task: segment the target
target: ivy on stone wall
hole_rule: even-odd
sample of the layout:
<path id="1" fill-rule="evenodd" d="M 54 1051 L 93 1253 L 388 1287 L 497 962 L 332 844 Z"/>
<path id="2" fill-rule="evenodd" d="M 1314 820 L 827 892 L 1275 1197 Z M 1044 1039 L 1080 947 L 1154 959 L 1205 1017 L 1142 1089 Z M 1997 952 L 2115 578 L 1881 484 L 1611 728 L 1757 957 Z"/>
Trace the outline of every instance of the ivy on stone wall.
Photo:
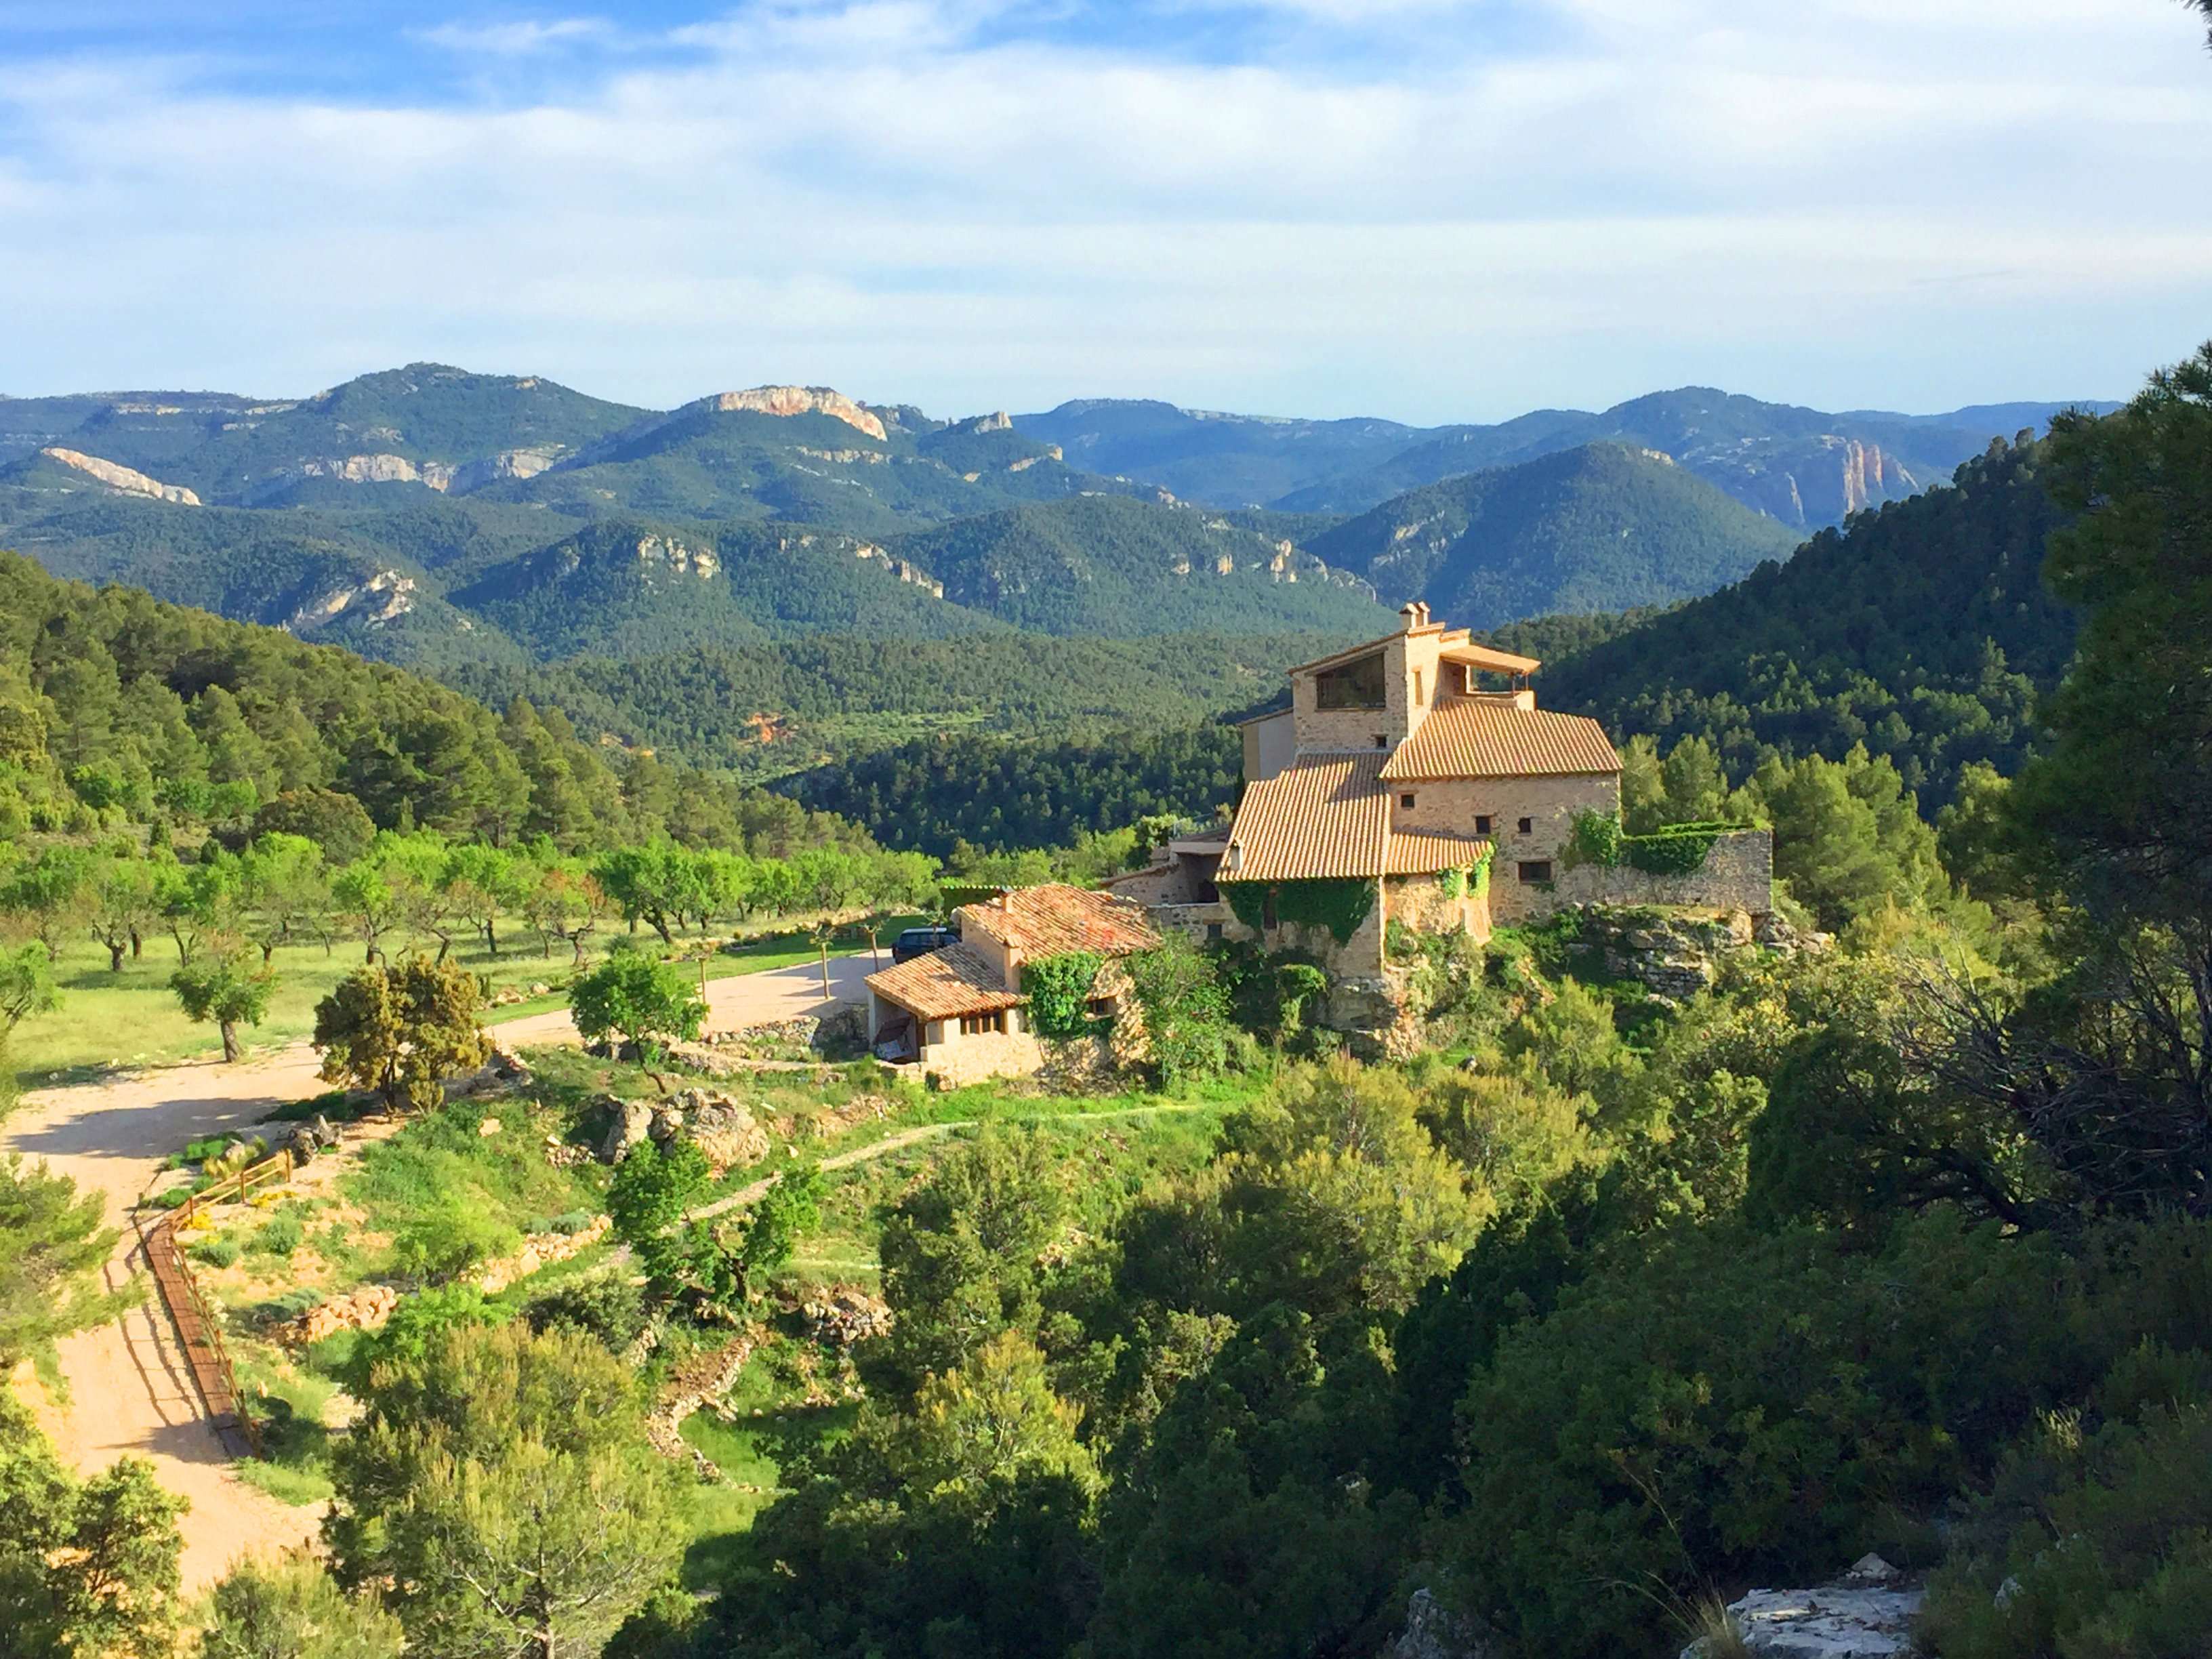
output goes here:
<path id="1" fill-rule="evenodd" d="M 1486 897 L 1493 848 L 1486 847 L 1477 860 L 1466 867 L 1443 871 L 1437 877 L 1439 889 L 1444 897 L 1453 900 L 1463 899 L 1471 894 L 1479 898 Z"/>
<path id="2" fill-rule="evenodd" d="M 1684 875 L 1702 867 L 1721 834 L 1738 826 L 1711 823 L 1671 825 L 1651 834 L 1623 837 L 1626 861 L 1637 869 L 1657 875 Z"/>
<path id="3" fill-rule="evenodd" d="M 1346 943 L 1374 908 L 1377 884 L 1368 878 L 1322 878 L 1276 883 L 1233 882 L 1221 885 L 1231 908 L 1240 921 L 1256 931 L 1263 930 L 1269 896 L 1273 897 L 1276 924 L 1327 928 L 1340 945 Z"/>
<path id="4" fill-rule="evenodd" d="M 1091 1017 L 1087 1006 L 1105 959 L 1095 952 L 1069 951 L 1022 964 L 1022 984 L 1027 1000 L 1030 1027 L 1040 1036 L 1056 1039 L 1069 1039 L 1096 1034 L 1109 1024 Z"/>
<path id="5" fill-rule="evenodd" d="M 1714 822 L 1686 823 L 1664 826 L 1649 835 L 1624 835 L 1616 813 L 1587 811 L 1577 813 L 1565 863 L 1569 869 L 1587 863 L 1613 868 L 1624 863 L 1645 872 L 1658 875 L 1684 875 L 1701 867 L 1721 834 L 1742 826 Z"/>

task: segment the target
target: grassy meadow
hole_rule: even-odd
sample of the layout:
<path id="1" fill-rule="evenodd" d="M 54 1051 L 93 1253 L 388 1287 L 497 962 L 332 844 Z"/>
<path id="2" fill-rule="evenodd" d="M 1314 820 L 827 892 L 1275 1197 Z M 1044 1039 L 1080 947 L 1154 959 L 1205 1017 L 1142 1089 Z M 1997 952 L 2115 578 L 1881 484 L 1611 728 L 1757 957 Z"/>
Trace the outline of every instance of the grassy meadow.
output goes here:
<path id="1" fill-rule="evenodd" d="M 110 971 L 108 951 L 88 936 L 64 945 L 54 971 L 63 1000 L 59 1011 L 28 1018 L 14 1034 L 9 1052 L 21 1085 L 28 1087 L 89 1080 L 103 1072 L 189 1060 L 221 1051 L 218 1030 L 188 1019 L 169 983 L 179 965 L 178 948 L 167 934 L 148 934 L 138 958 L 125 958 L 120 973 Z M 549 957 L 519 919 L 509 919 L 500 930 L 502 943 L 496 958 L 476 938 L 457 939 L 449 957 L 489 980 L 494 997 L 507 999 L 488 1012 L 489 1019 L 508 1019 L 564 1006 L 573 954 L 558 942 Z M 270 962 L 279 981 L 263 1024 L 239 1033 L 249 1054 L 283 1047 L 312 1034 L 315 1005 L 364 959 L 359 941 L 340 939 L 326 951 L 319 942 L 277 948 Z M 817 961 L 818 950 L 804 927 L 787 924 L 718 945 L 705 958 L 709 980 Z M 832 954 L 869 949 L 865 923 L 842 925 Z M 899 928 L 928 921 L 922 916 L 894 916 L 876 924 L 887 964 L 890 941 Z M 619 923 L 594 937 L 587 961 L 597 962 L 621 931 Z M 679 937 L 671 956 L 696 957 L 708 942 Z M 390 958 L 404 954 L 404 939 L 386 945 Z M 634 937 L 649 947 L 659 943 L 649 931 Z"/>

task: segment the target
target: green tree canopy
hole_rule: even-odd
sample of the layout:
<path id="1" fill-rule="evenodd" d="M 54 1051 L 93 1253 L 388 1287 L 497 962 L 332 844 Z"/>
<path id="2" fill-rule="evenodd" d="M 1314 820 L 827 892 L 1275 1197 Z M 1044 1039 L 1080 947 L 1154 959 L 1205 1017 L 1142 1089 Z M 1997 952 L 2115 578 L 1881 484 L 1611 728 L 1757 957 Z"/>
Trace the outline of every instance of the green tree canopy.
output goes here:
<path id="1" fill-rule="evenodd" d="M 335 1500 L 325 1532 L 340 1583 L 388 1583 L 386 1599 L 405 1628 L 410 1646 L 443 1655 L 551 1659 L 589 1654 L 670 1574 L 683 1541 L 672 1469 L 643 1443 L 632 1381 L 617 1359 L 587 1337 L 555 1329 L 540 1336 L 520 1321 L 501 1327 L 456 1326 L 433 1335 L 419 1359 L 392 1361 L 372 1368 L 363 1419 L 334 1458 Z"/>
<path id="2" fill-rule="evenodd" d="M 457 966 L 434 963 L 418 955 L 394 966 L 367 966 L 356 970 L 317 1005 L 313 1044 L 323 1054 L 319 1074 L 325 1080 L 376 1091 L 395 1109 L 409 1105 L 425 1110 L 442 1100 L 442 1080 L 480 1067 L 489 1057 L 491 1044 L 477 1021 L 481 994 L 476 977 Z"/>

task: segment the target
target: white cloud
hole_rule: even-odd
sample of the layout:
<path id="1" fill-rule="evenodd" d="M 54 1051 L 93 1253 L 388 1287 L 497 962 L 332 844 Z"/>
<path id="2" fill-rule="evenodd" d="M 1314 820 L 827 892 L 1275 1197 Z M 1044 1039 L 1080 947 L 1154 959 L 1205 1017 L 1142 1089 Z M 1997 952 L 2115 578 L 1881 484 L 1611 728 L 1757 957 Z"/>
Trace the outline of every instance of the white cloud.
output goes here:
<path id="1" fill-rule="evenodd" d="M 441 40 L 441 48 L 483 54 L 606 46 L 605 70 L 581 92 L 521 107 L 342 105 L 190 91 L 161 64 L 0 66 L 0 304 L 16 322 L 0 344 L 0 385 L 19 392 L 102 384 L 227 385 L 274 394 L 422 356 L 559 376 L 606 395 L 665 404 L 725 386 L 793 378 L 958 412 L 1108 392 L 1276 411 L 1477 419 L 1698 380 L 1813 404 L 1930 407 L 2003 396 L 2109 395 L 2194 343 L 2212 270 L 2212 210 L 2197 184 L 2212 133 L 2212 78 L 2196 21 L 2176 6 L 1906 0 L 1556 0 L 1515 48 L 1494 44 L 1499 6 L 1280 0 L 1334 27 L 1425 21 L 1433 44 L 1388 63 L 1275 52 L 1226 65 L 1008 34 L 1002 6 L 890 1 L 750 7 L 645 63 L 576 19 Z"/>

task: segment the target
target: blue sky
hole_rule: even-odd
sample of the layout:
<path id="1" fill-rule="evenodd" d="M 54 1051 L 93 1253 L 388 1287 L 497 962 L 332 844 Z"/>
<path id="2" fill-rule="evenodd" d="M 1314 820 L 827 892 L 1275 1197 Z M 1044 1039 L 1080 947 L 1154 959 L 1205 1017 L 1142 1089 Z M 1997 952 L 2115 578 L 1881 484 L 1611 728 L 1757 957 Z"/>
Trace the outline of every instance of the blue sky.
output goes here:
<path id="1" fill-rule="evenodd" d="M 0 391 L 213 386 L 283 396 L 417 358 L 552 376 L 604 395 L 659 405 L 728 387 L 795 380 L 954 415 L 1112 394 L 1258 412 L 1468 421 L 1698 382 L 1816 406 L 1929 409 L 2016 398 L 2117 397 L 2212 332 L 2212 67 L 2196 16 L 2170 0 L 787 0 L 775 3 L 586 5 L 0 1 Z"/>

